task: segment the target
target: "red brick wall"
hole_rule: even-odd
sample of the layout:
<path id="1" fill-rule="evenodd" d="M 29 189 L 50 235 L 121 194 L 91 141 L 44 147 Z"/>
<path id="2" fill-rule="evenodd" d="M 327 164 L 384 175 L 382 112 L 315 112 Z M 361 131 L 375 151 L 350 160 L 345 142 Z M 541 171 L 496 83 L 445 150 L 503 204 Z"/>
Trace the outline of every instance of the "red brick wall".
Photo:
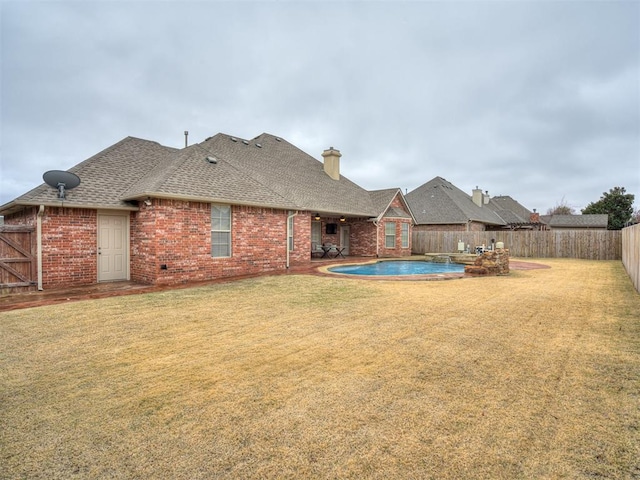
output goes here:
<path id="1" fill-rule="evenodd" d="M 97 279 L 97 214 L 96 210 L 46 207 L 42 220 L 42 256 L 43 288 L 92 284 L 96 283 Z"/>
<path id="2" fill-rule="evenodd" d="M 321 243 L 340 245 L 340 226 L 349 226 L 349 256 L 376 256 L 376 229 L 374 223 L 365 218 L 349 218 L 344 222 L 340 222 L 339 217 L 324 217 L 321 221 Z M 337 229 L 335 234 L 326 234 L 326 225 L 333 223 L 337 225 Z M 312 215 L 308 211 L 310 221 L 314 221 Z M 310 231 L 311 228 L 309 223 L 309 239 L 311 234 Z M 309 252 L 311 247 L 309 243 Z M 308 261 L 308 254 L 306 259 Z"/>
<path id="3" fill-rule="evenodd" d="M 365 219 L 360 219 L 356 221 L 350 221 L 350 255 L 357 256 L 376 256 L 376 227 L 374 223 Z"/>
<path id="4" fill-rule="evenodd" d="M 471 222 L 470 225 L 470 231 L 484 231 L 487 229 L 486 228 L 485 224 L 478 222 Z"/>
<path id="5" fill-rule="evenodd" d="M 415 225 L 414 228 L 415 231 L 467 231 L 466 225 L 456 224 L 430 224 L 426 225 Z"/>
<path id="6" fill-rule="evenodd" d="M 38 210 L 37 207 L 31 207 L 19 212 L 15 213 L 4 217 L 4 223 L 10 225 L 36 225 L 36 215 Z"/>
<path id="7" fill-rule="evenodd" d="M 286 269 L 287 211 L 265 208 L 232 206 L 232 256 L 228 258 L 211 258 L 211 207 L 208 203 L 155 199 L 150 207 L 140 204 L 140 210 L 130 214 L 130 272 L 132 281 L 151 284 L 173 284 Z M 43 219 L 43 284 L 46 288 L 96 283 L 97 279 L 97 210 L 46 207 Z M 344 225 L 350 225 L 350 256 L 376 256 L 376 226 L 365 218 L 348 220 Z M 299 212 L 294 218 L 294 247 L 289 256 L 290 265 L 310 262 L 312 212 Z M 384 256 L 400 256 L 410 254 L 410 249 L 400 249 L 401 235 L 400 222 L 411 222 L 407 219 L 394 219 L 397 223 L 397 249 L 384 249 L 384 221 L 377 229 L 378 244 Z M 8 216 L 5 220 L 7 224 L 36 224 L 36 208 L 30 208 L 22 212 Z M 323 221 L 323 242 L 339 243 L 339 229 L 337 235 L 326 235 Z M 337 218 L 325 222 L 341 224 Z"/>
<path id="8" fill-rule="evenodd" d="M 151 284 L 172 284 L 286 269 L 287 211 L 250 207 L 232 206 L 232 258 L 211 258 L 211 206 L 205 203 L 155 199 L 150 207 L 141 204 L 140 211 L 130 213 L 130 271 L 132 281 Z M 46 207 L 43 219 L 43 284 L 44 288 L 90 284 L 97 282 L 97 210 Z M 310 236 L 311 220 L 308 211 L 294 217 L 294 249 L 290 253 L 290 263 L 310 262 Z M 36 208 L 31 208 L 26 211 L 6 217 L 6 224 L 35 224 Z M 166 270 L 160 267 L 166 265 Z"/>
<path id="9" fill-rule="evenodd" d="M 415 231 L 485 231 L 486 229 L 484 224 L 479 222 L 471 222 L 468 227 L 467 224 L 440 224 L 418 225 L 414 226 Z"/>
<path id="10" fill-rule="evenodd" d="M 412 222 L 411 218 L 390 217 L 384 217 L 379 223 L 377 234 L 379 245 L 378 255 L 381 257 L 394 257 L 407 256 L 411 255 L 412 229 Z M 389 221 L 395 223 L 395 246 L 387 249 L 385 239 L 386 234 L 385 225 Z M 390 205 L 392 208 L 403 211 L 409 215 L 404 203 L 399 195 L 396 195 Z M 402 224 L 409 224 L 408 235 L 408 248 L 402 248 Z"/>
<path id="11" fill-rule="evenodd" d="M 273 209 L 241 206 L 232 206 L 232 254 L 230 258 L 212 258 L 211 253 L 211 206 L 207 203 L 154 199 L 151 207 L 142 206 L 140 211 L 132 215 L 131 238 L 132 243 L 131 276 L 134 281 L 158 284 L 172 284 L 226 277 L 253 274 L 268 271 L 282 270 L 286 268 L 286 253 L 287 211 Z M 289 259 L 292 263 L 305 257 L 308 262 L 310 247 L 309 241 L 310 221 L 308 215 L 299 215 L 294 220 L 294 237 L 295 245 Z"/>
<path id="12" fill-rule="evenodd" d="M 97 216 L 95 210 L 62 208 L 58 207 L 46 207 L 42 219 L 42 281 L 44 289 L 57 287 L 93 284 L 97 282 Z M 5 217 L 5 224 L 15 224 L 36 225 L 36 221 L 38 208 L 34 207 Z"/>
<path id="13" fill-rule="evenodd" d="M 391 218 L 383 218 L 383 220 L 379 222 L 378 231 L 379 253 L 377 254 L 381 257 L 390 257 L 411 256 L 411 219 L 397 218 L 389 217 Z M 385 236 L 386 236 L 385 224 L 389 222 L 395 223 L 395 244 L 394 248 L 386 248 Z M 409 244 L 408 248 L 402 248 L 401 225 L 402 223 L 409 224 L 409 231 L 408 236 L 409 240 Z"/>
<path id="14" fill-rule="evenodd" d="M 148 207 L 143 203 L 140 203 L 140 210 L 136 212 L 132 212 L 130 216 L 130 274 L 131 280 L 140 283 L 149 284 L 154 283 L 158 266 L 156 259 L 156 235 L 155 237 L 156 224 L 154 212 L 154 208 Z"/>
<path id="15" fill-rule="evenodd" d="M 310 212 L 299 212 L 294 218 L 294 248 L 290 253 L 290 264 L 301 264 L 310 262 L 311 242 L 311 226 L 312 218 Z"/>
<path id="16" fill-rule="evenodd" d="M 340 245 L 340 224 L 344 222 L 339 222 L 339 217 L 323 217 L 321 221 L 321 244 L 331 244 Z M 327 234 L 327 224 L 336 224 L 337 226 L 335 234 Z"/>

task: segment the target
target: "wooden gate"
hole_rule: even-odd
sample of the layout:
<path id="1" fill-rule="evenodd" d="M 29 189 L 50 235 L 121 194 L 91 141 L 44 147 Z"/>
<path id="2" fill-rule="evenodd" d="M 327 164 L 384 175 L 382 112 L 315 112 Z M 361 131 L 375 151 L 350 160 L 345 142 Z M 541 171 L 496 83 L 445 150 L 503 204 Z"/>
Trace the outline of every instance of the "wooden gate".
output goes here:
<path id="1" fill-rule="evenodd" d="M 0 230 L 0 294 L 15 293 L 23 291 L 35 290 L 37 285 L 37 271 L 35 227 L 22 225 L 1 225 Z"/>

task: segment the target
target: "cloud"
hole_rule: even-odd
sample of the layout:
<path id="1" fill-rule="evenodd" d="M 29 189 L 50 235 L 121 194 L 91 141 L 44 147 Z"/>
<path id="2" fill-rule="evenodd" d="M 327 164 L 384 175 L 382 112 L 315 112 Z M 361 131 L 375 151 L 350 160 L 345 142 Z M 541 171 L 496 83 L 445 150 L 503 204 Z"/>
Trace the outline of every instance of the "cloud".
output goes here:
<path id="1" fill-rule="evenodd" d="M 179 148 L 188 129 L 190 142 L 200 141 L 219 131 L 249 138 L 265 131 L 284 137 L 318 159 L 326 147 L 340 148 L 344 174 L 368 189 L 399 187 L 410 190 L 438 175 L 469 192 L 477 185 L 493 194 L 510 195 L 529 208 L 547 209 L 562 199 L 581 208 L 616 185 L 640 197 L 640 4 L 627 2 L 146 2 L 2 2 L 2 56 L 0 205 L 40 183 L 42 171 L 69 168 L 129 134 Z"/>

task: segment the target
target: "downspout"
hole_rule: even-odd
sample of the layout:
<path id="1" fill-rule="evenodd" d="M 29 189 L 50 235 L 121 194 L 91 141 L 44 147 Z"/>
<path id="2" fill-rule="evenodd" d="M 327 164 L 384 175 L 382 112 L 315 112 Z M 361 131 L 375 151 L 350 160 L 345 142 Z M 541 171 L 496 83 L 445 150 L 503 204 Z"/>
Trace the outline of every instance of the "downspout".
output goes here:
<path id="1" fill-rule="evenodd" d="M 379 226 L 378 219 L 372 220 L 375 227 L 376 239 L 376 258 L 379 258 L 379 232 L 378 228 Z"/>
<path id="2" fill-rule="evenodd" d="M 44 205 L 40 205 L 39 210 L 37 214 L 37 288 L 39 292 L 43 290 L 42 259 L 42 219 L 45 209 Z"/>
<path id="3" fill-rule="evenodd" d="M 298 211 L 292 212 L 290 211 L 287 218 L 286 244 L 286 268 L 288 269 L 290 266 L 290 247 L 289 240 L 291 232 L 290 225 L 290 220 L 296 216 L 298 215 Z"/>

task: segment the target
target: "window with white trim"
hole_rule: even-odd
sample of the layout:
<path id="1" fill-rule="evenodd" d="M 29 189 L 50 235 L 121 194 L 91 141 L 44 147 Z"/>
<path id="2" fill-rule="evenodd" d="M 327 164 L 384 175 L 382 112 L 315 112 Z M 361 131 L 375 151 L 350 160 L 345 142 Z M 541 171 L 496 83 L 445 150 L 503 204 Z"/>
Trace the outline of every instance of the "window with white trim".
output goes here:
<path id="1" fill-rule="evenodd" d="M 211 253 L 212 257 L 231 257 L 231 207 L 228 205 L 217 205 L 213 204 L 211 207 Z"/>
<path id="2" fill-rule="evenodd" d="M 409 224 L 407 223 L 402 223 L 401 226 L 401 244 L 402 248 L 409 248 Z"/>
<path id="3" fill-rule="evenodd" d="M 289 251 L 293 251 L 294 249 L 294 213 L 296 212 L 289 212 L 288 221 L 288 239 Z"/>
<path id="4" fill-rule="evenodd" d="M 396 222 L 385 222 L 385 248 L 395 248 L 396 244 Z"/>

